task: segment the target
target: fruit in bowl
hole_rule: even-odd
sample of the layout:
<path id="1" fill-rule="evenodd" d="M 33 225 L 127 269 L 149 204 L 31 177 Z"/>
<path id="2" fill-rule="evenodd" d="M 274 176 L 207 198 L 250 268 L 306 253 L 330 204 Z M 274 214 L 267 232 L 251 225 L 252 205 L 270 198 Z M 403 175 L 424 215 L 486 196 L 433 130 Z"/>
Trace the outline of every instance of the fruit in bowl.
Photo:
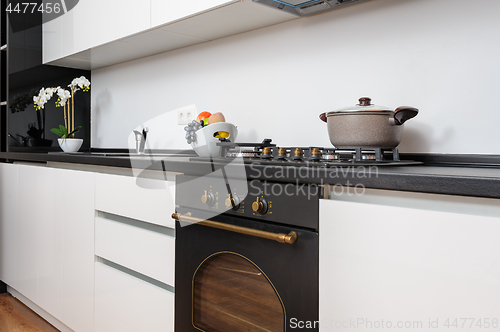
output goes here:
<path id="1" fill-rule="evenodd" d="M 204 127 L 196 131 L 194 140 L 191 142 L 191 146 L 200 157 L 220 157 L 222 146 L 219 145 L 221 141 L 226 141 L 235 142 L 238 132 L 236 126 L 227 122 L 218 122 Z M 226 135 L 226 138 L 222 137 Z"/>
<path id="2" fill-rule="evenodd" d="M 223 114 L 219 112 L 212 114 L 206 111 L 203 111 L 197 116 L 196 120 L 194 120 L 185 127 L 186 135 L 185 137 L 189 145 L 197 141 L 197 132 L 202 129 L 211 128 L 207 130 L 212 132 L 212 137 L 219 140 L 231 139 L 231 133 L 227 131 L 223 130 L 216 130 L 212 131 L 214 125 L 219 124 L 226 123 L 225 118 Z"/>
<path id="3" fill-rule="evenodd" d="M 217 138 L 227 138 L 231 135 L 227 132 L 223 131 L 219 131 L 215 133 L 214 132 L 214 137 Z"/>
<path id="4" fill-rule="evenodd" d="M 209 124 L 209 118 L 210 118 L 212 114 L 210 112 L 204 111 L 197 116 L 196 121 L 196 122 L 201 123 L 199 122 L 203 120 L 204 124 L 205 125 Z"/>
<path id="5" fill-rule="evenodd" d="M 215 123 L 222 122 L 226 122 L 225 119 L 224 115 L 222 113 L 218 112 L 211 115 L 208 119 L 208 125 Z"/>

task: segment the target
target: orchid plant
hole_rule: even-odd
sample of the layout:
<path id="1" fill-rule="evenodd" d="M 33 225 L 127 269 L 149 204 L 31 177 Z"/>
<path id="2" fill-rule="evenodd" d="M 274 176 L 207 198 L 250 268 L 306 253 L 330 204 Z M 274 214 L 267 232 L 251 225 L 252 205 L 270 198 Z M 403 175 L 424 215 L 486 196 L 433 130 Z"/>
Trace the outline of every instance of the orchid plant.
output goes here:
<path id="1" fill-rule="evenodd" d="M 63 107 L 64 121 L 64 126 L 59 124 L 59 128 L 52 128 L 50 131 L 60 136 L 64 139 L 67 138 L 74 138 L 75 133 L 77 133 L 82 126 L 75 127 L 74 118 L 74 97 L 76 92 L 80 90 L 85 92 L 90 90 L 90 81 L 83 76 L 72 80 L 71 84 L 68 85 L 70 91 L 64 89 L 59 86 L 56 88 L 42 88 L 39 92 L 38 96 L 32 97 L 37 111 L 43 109 L 46 103 L 52 98 L 55 93 L 58 97 L 56 103 L 56 107 Z M 71 105 L 69 101 L 71 98 Z"/>

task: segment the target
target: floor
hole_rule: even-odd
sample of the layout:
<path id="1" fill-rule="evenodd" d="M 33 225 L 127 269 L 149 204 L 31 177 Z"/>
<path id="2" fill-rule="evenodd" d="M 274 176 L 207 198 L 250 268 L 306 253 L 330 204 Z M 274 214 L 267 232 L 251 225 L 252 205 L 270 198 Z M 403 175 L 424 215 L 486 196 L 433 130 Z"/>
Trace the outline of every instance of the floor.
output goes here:
<path id="1" fill-rule="evenodd" d="M 53 327 L 29 308 L 13 297 L 9 294 L 5 293 L 6 294 L 0 294 L 0 332 L 56 332 L 60 331 Z"/>

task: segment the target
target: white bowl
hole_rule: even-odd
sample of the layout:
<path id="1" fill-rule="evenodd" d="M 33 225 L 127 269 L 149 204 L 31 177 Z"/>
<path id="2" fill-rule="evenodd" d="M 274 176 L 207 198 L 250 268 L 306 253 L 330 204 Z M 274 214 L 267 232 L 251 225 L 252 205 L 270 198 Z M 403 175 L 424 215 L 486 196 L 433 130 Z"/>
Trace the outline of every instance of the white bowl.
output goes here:
<path id="1" fill-rule="evenodd" d="M 229 137 L 228 138 L 231 142 L 235 142 L 238 132 L 237 127 L 230 123 L 224 122 L 219 122 L 204 127 L 196 131 L 196 141 L 190 144 L 197 154 L 201 157 L 220 157 L 221 147 L 216 145 L 221 141 L 213 136 L 216 132 L 223 131 L 229 133 Z"/>
<path id="2" fill-rule="evenodd" d="M 64 152 L 76 152 L 79 150 L 83 143 L 83 139 L 71 138 L 64 138 L 66 139 L 59 138 L 58 141 L 59 145 Z"/>

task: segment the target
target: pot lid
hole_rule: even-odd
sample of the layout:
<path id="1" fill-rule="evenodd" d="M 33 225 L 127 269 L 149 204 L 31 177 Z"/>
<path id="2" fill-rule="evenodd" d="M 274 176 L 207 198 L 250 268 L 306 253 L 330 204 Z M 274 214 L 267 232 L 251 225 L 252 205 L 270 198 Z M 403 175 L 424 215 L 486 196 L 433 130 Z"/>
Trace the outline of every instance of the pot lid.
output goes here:
<path id="1" fill-rule="evenodd" d="M 394 109 L 384 106 L 377 105 L 371 104 L 371 98 L 367 97 L 363 97 L 359 99 L 359 104 L 338 109 L 327 113 L 327 116 L 336 113 L 362 112 L 369 112 L 373 111 L 378 112 L 392 112 L 395 110 Z"/>

